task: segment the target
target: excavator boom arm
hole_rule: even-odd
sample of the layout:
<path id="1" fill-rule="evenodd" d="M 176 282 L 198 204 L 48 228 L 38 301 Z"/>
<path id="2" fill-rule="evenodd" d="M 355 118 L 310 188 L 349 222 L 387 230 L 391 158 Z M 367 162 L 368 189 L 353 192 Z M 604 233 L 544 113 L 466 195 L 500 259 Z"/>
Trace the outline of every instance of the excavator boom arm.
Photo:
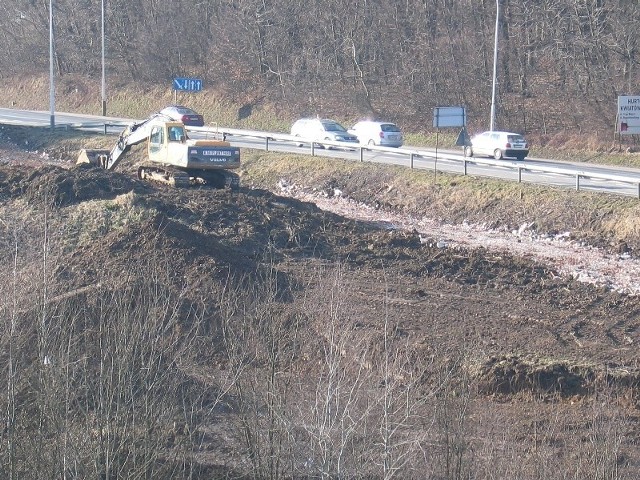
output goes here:
<path id="1" fill-rule="evenodd" d="M 150 133 L 150 126 L 152 121 L 161 118 L 171 120 L 170 118 L 160 114 L 155 114 L 144 120 L 130 125 L 121 133 L 117 142 L 111 151 L 103 168 L 110 169 L 108 170 L 115 168 L 124 155 L 129 149 L 132 146 L 140 143 L 146 140 Z"/>

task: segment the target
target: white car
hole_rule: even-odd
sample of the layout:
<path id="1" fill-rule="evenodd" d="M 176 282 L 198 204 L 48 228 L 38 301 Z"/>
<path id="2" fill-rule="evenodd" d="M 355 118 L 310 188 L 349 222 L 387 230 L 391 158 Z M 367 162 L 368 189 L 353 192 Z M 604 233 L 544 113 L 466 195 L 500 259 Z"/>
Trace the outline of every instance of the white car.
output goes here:
<path id="1" fill-rule="evenodd" d="M 352 128 L 347 131 L 357 136 L 361 145 L 372 145 L 394 147 L 401 147 L 403 144 L 403 135 L 399 127 L 395 124 L 390 122 L 372 121 L 359 121 Z"/>
<path id="2" fill-rule="evenodd" d="M 484 155 L 493 157 L 498 160 L 507 157 L 515 158 L 518 160 L 524 160 L 529 153 L 529 147 L 527 141 L 521 134 L 509 132 L 497 131 L 487 131 L 480 134 L 473 136 L 470 141 L 471 145 L 464 145 L 464 156 L 469 157 Z"/>
<path id="3" fill-rule="evenodd" d="M 291 126 L 291 135 L 295 136 L 308 141 L 335 141 L 353 143 L 358 143 L 358 138 L 354 135 L 350 133 L 339 123 L 333 120 L 327 119 L 312 118 L 298 120 Z M 298 146 L 302 146 L 302 143 L 298 143 Z"/>

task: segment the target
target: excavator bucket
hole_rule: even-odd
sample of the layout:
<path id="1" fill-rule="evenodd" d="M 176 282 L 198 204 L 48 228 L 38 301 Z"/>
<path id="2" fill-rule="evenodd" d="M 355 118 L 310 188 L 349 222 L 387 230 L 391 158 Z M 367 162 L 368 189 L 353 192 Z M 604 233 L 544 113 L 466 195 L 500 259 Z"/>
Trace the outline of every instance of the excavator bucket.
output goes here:
<path id="1" fill-rule="evenodd" d="M 82 149 L 80 153 L 76 162 L 77 165 L 84 164 L 89 164 L 99 166 L 104 168 L 110 152 L 109 150 L 99 149 Z"/>

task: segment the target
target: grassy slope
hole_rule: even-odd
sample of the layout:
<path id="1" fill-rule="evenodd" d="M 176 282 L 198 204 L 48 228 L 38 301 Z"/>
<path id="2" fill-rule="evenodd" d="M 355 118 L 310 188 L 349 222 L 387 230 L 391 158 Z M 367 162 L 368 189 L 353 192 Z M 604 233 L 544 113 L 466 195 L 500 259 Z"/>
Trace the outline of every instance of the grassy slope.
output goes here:
<path id="1" fill-rule="evenodd" d="M 539 232 L 548 233 L 569 231 L 576 237 L 594 244 L 619 248 L 623 242 L 633 249 L 640 248 L 640 204 L 636 199 L 520 184 L 488 179 L 439 174 L 435 180 L 432 172 L 414 171 L 401 167 L 391 167 L 334 160 L 325 160 L 321 163 L 309 157 L 289 156 L 255 152 L 244 154 L 243 184 L 274 188 L 278 180 L 283 178 L 294 184 L 319 188 L 329 186 L 338 188 L 351 198 L 371 205 L 378 204 L 390 209 L 421 217 L 430 217 L 454 223 L 469 222 L 484 223 L 496 228 L 517 228 L 524 223 L 532 223 Z"/>
<path id="2" fill-rule="evenodd" d="M 634 139 L 625 137 L 622 144 L 613 138 L 613 133 L 606 135 L 601 132 L 580 132 L 576 134 L 564 132 L 557 132 L 553 134 L 529 138 L 532 148 L 531 157 L 561 158 L 567 160 L 635 167 L 640 167 L 640 148 Z M 263 101 L 257 104 L 243 105 L 244 99 L 231 98 L 220 92 L 206 89 L 198 94 L 180 93 L 177 97 L 178 103 L 184 103 L 203 113 L 208 123 L 235 127 L 269 131 L 288 132 L 291 124 L 295 119 L 292 113 L 287 111 L 287 106 Z M 174 102 L 174 92 L 168 87 L 147 87 L 139 85 L 122 84 L 118 79 L 109 79 L 107 90 L 107 116 L 134 118 L 143 118 L 167 105 Z M 69 75 L 56 80 L 56 110 L 100 115 L 102 111 L 101 96 L 101 86 L 99 80 L 73 75 Z M 29 79 L 15 84 L 7 83 L 0 87 L 0 107 L 9 107 L 49 111 L 49 78 L 44 76 Z M 428 122 L 420 131 L 406 131 L 407 144 L 436 146 L 436 133 Z M 439 132 L 437 139 L 442 148 L 452 147 L 459 132 L 447 129 Z M 335 119 L 348 125 L 358 119 L 346 112 L 344 117 Z M 240 112 L 244 105 L 246 111 Z"/>

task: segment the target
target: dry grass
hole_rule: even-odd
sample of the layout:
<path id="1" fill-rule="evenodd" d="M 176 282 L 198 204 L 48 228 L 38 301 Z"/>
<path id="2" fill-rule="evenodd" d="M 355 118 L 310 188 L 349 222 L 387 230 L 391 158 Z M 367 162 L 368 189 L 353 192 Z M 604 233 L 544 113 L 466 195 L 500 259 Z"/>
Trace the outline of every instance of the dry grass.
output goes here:
<path id="1" fill-rule="evenodd" d="M 621 209 L 617 209 L 615 214 L 605 221 L 604 222 L 604 228 L 611 231 L 617 239 L 640 238 L 640 205 L 636 204 L 634 205 L 628 205 L 627 208 Z"/>
<path id="2" fill-rule="evenodd" d="M 546 230 L 574 230 L 590 238 L 616 239 L 638 245 L 637 201 L 509 182 L 414 170 L 403 167 L 388 167 L 300 155 L 286 155 L 246 150 L 243 154 L 243 180 L 245 184 L 273 189 L 282 177 L 301 185 L 321 187 L 332 184 L 365 203 L 379 202 L 392 208 L 459 221 L 466 219 L 483 222 L 490 218 L 507 225 L 518 225 L 527 220 Z M 255 129 L 286 132 L 291 120 L 287 112 L 263 99 L 241 99 L 249 103 L 242 105 L 211 90 L 177 98 L 204 113 L 209 123 Z M 609 153 L 613 138 L 595 134 L 570 135 L 559 133 L 530 139 L 533 147 L 532 156 L 559 157 L 570 160 L 640 167 L 640 154 Z M 141 118 L 173 101 L 173 92 L 168 88 L 143 88 L 116 83 L 110 92 L 108 103 L 109 114 L 131 118 Z M 103 148 L 112 146 L 112 138 L 103 136 L 79 137 L 72 132 L 56 133 L 56 139 L 46 132 L 41 132 L 37 137 L 13 139 L 19 146 L 28 143 L 30 149 L 45 148 L 57 158 L 75 159 L 80 148 Z M 98 113 L 99 83 L 77 76 L 69 76 L 59 81 L 57 109 Z M 3 89 L 2 102 L 17 108 L 46 109 L 48 83 L 46 78 L 32 78 L 27 83 L 7 84 Z M 407 143 L 434 147 L 436 140 L 435 132 L 407 133 Z M 437 141 L 443 149 L 453 148 L 458 131 L 439 132 Z M 241 118 L 240 111 L 243 106 L 247 115 Z"/>
<path id="3" fill-rule="evenodd" d="M 186 104 L 203 113 L 208 124 L 275 132 L 288 133 L 295 116 L 285 105 L 271 102 L 265 97 L 247 98 L 234 98 L 216 90 L 207 89 L 196 94 L 183 93 L 177 94 L 177 102 Z M 609 134 L 582 132 L 572 133 L 561 132 L 552 134 L 528 137 L 532 146 L 531 157 L 559 158 L 625 166 L 640 166 L 640 155 L 625 152 L 629 149 L 638 152 L 638 139 L 624 138 L 622 144 L 614 138 L 613 131 Z M 170 85 L 164 86 L 146 86 L 124 83 L 117 78 L 111 78 L 108 85 L 107 116 L 141 119 L 171 103 L 176 99 Z M 57 80 L 56 89 L 56 110 L 69 111 L 89 114 L 100 115 L 102 111 L 100 81 L 79 75 L 67 75 Z M 23 109 L 49 110 L 49 77 L 40 76 L 17 83 L 7 83 L 1 87 L 0 106 Z M 459 133 L 458 129 L 443 129 L 437 133 L 428 122 L 414 131 L 405 131 L 406 143 L 410 145 L 456 149 L 455 141 Z M 343 118 L 335 118 L 348 126 L 357 119 L 346 114 Z"/>

